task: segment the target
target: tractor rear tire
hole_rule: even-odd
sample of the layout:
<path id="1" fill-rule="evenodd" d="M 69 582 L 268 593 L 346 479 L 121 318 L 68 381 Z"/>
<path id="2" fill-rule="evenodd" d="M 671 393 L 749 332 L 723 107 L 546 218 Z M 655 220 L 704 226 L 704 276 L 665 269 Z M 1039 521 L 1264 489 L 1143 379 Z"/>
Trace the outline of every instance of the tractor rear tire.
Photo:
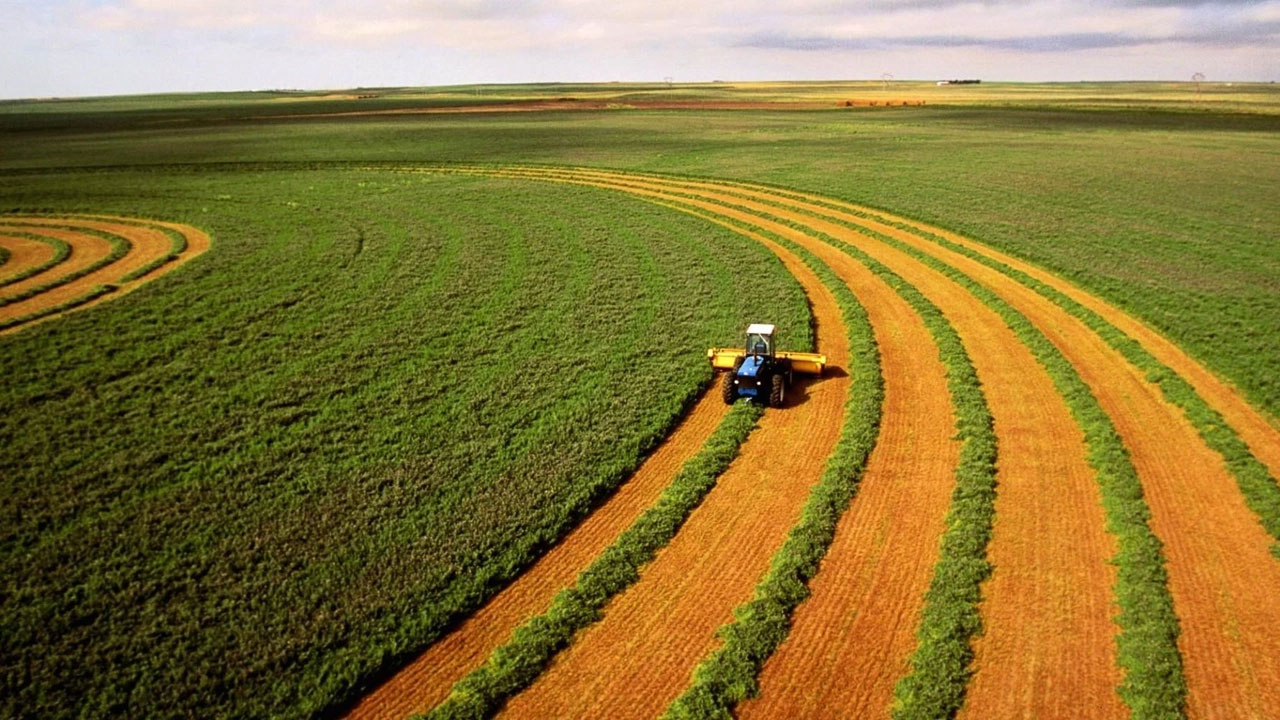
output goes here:
<path id="1" fill-rule="evenodd" d="M 729 372 L 724 375 L 722 386 L 722 397 L 726 405 L 732 405 L 737 399 L 737 391 L 734 383 L 736 372 Z"/>
<path id="2" fill-rule="evenodd" d="M 771 378 L 771 386 L 769 400 L 769 405 L 775 408 L 779 408 L 783 407 L 785 399 L 785 378 L 780 374 L 774 374 Z"/>

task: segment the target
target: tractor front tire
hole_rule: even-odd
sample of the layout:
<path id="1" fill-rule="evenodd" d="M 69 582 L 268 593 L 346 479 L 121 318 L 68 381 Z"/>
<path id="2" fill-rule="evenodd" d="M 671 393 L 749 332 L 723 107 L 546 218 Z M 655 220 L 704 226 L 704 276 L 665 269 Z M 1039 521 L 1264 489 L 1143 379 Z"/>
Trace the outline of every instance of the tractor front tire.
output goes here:
<path id="1" fill-rule="evenodd" d="M 769 400 L 769 406 L 776 408 L 782 408 L 785 400 L 785 378 L 780 374 L 774 374 L 771 378 L 771 384 Z"/>
<path id="2" fill-rule="evenodd" d="M 722 397 L 726 405 L 731 405 L 737 400 L 737 391 L 734 382 L 736 373 L 730 372 L 724 375 L 722 386 Z"/>

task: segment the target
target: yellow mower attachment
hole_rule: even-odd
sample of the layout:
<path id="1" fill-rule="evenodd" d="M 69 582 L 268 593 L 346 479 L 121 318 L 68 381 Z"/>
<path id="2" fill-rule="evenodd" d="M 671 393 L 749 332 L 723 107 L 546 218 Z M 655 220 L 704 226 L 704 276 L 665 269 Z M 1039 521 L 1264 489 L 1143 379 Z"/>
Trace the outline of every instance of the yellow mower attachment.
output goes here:
<path id="1" fill-rule="evenodd" d="M 790 362 L 790 366 L 793 371 L 800 374 L 821 375 L 827 362 L 825 354 L 785 351 L 776 351 L 776 357 L 781 360 L 786 360 Z M 735 363 L 738 358 L 744 358 L 747 354 L 743 348 L 732 348 L 714 347 L 707 350 L 708 360 L 714 369 L 722 369 L 729 370 L 734 369 Z"/>

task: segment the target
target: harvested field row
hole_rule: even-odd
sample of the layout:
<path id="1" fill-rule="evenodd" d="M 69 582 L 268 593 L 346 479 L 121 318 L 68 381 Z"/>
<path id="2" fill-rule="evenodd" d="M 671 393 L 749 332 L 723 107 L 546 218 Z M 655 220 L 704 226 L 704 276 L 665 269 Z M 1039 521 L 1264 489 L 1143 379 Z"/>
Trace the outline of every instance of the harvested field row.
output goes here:
<path id="1" fill-rule="evenodd" d="M 1180 647 L 1187 664 L 1193 715 L 1219 702 L 1245 717 L 1266 707 L 1276 652 L 1263 624 L 1274 620 L 1274 601 L 1260 612 L 1246 613 L 1238 602 L 1196 602 L 1229 582 L 1277 583 L 1276 567 L 1266 555 L 1265 534 L 1249 513 L 1222 464 L 1175 407 L 1100 336 L 1041 295 L 993 269 L 949 252 L 923 232 L 916 234 L 894 225 L 773 190 L 594 171 L 542 169 L 503 169 L 503 175 L 603 186 L 752 225 L 810 249 L 852 285 L 849 259 L 831 247 L 847 243 L 905 279 L 940 309 L 973 355 L 995 416 L 1001 451 L 995 532 L 989 558 L 996 567 L 981 610 L 987 633 L 980 642 L 976 679 L 966 712 L 1058 716 L 1068 712 L 1103 717 L 1124 714 L 1114 690 L 1120 681 L 1112 621 L 1115 539 L 1107 534 L 1094 472 L 1087 466 L 1082 435 L 1046 372 L 1000 317 L 974 295 L 980 288 L 1024 315 L 1076 368 L 1113 421 L 1137 463 L 1147 495 L 1194 484 L 1194 467 L 1210 474 L 1200 493 L 1218 496 L 1217 519 L 1234 517 L 1235 546 L 1264 560 L 1244 573 L 1189 549 L 1170 553 L 1175 601 L 1183 622 L 1218 628 L 1219 636 L 1246 621 L 1252 627 L 1215 642 L 1204 633 L 1184 633 Z M 576 645 L 527 694 L 517 697 L 508 709 L 521 712 L 653 714 L 633 693 L 651 695 L 670 688 L 654 675 L 670 678 L 667 666 L 638 651 L 631 659 L 629 680 L 574 671 L 571 658 L 582 652 Z M 882 541 L 879 535 L 862 543 L 838 541 L 813 584 L 814 598 L 797 613 L 795 633 L 766 668 L 762 708 L 770 701 L 770 672 L 803 645 L 805 617 L 813 612 L 821 643 L 832 652 L 867 652 L 893 645 L 890 638 L 859 636 L 860 649 L 822 635 L 858 609 L 820 612 L 825 578 L 846 561 L 846 572 L 891 573 L 899 568 L 867 559 L 864 543 Z M 877 684 L 850 683 L 843 674 L 840 682 L 804 684 L 795 690 L 806 702 L 836 714 L 886 713 L 884 698 L 837 702 L 834 691 L 860 692 Z M 1151 463 L 1152 454 L 1167 442 L 1183 443 L 1180 462 L 1204 459 L 1181 468 Z M 837 664 L 829 653 L 790 668 L 795 677 L 814 677 Z M 904 624 L 913 633 L 918 620 L 908 611 L 892 622 L 871 623 L 901 636 Z M 629 621 L 649 628 L 645 636 L 663 635 L 662 620 L 647 620 L 633 604 Z M 1167 544 L 1175 530 L 1159 521 L 1178 512 L 1158 506 L 1153 524 Z M 875 509 L 859 496 L 841 529 Z M 1179 580 L 1179 573 L 1208 566 L 1212 582 Z M 902 671 L 887 670 L 891 660 L 868 660 L 891 683 Z M 893 601 L 919 606 L 919 592 L 901 591 Z M 605 624 L 615 615 L 631 591 L 607 608 Z M 1183 532 L 1201 532 L 1192 518 L 1182 516 Z M 1047 389 L 1033 401 L 1026 394 L 1027 383 Z M 614 640 L 642 644 L 623 630 L 614 630 Z M 1145 433 L 1143 424 L 1163 424 L 1170 432 Z M 1195 669 L 1212 679 L 1217 666 L 1217 682 L 1195 682 Z M 1010 421 L 1017 408 L 1028 414 L 1024 423 Z M 1007 369 L 1008 358 L 1021 358 L 1018 372 Z M 891 437 L 893 417 L 886 414 L 885 437 Z M 598 625 L 583 633 L 583 640 L 599 635 Z M 683 627 L 682 643 L 698 643 Z M 1020 471 L 1015 463 L 1019 454 L 1029 459 Z M 1044 428 L 1062 428 L 1055 440 Z M 1055 466 L 1072 462 L 1074 472 Z M 1147 403 L 1136 408 L 1134 393 Z M 876 335 L 887 332 L 882 318 Z M 1044 415 L 1051 408 L 1057 423 Z"/>
<path id="2" fill-rule="evenodd" d="M 702 447 L 728 410 L 715 391 L 705 392 L 684 419 L 619 490 L 542 558 L 454 630 L 364 698 L 346 715 L 350 718 L 400 718 L 434 707 L 446 698 L 454 684 L 483 663 L 525 619 L 544 613 L 557 592 L 571 584 L 576 576 L 647 509 L 682 465 Z"/>
<path id="3" fill-rule="evenodd" d="M 53 264 L 61 261 L 58 257 L 59 244 L 44 236 L 0 235 L 0 248 L 6 252 L 6 259 L 2 268 L 4 272 L 0 277 L 0 287 L 12 284 L 44 270 Z"/>
<path id="4" fill-rule="evenodd" d="M 547 716 L 653 717 L 681 692 L 695 663 L 715 646 L 714 630 L 732 618 L 732 609 L 750 597 L 753 587 L 795 521 L 811 486 L 816 482 L 837 438 L 849 385 L 846 375 L 837 375 L 802 384 L 795 392 L 802 400 L 785 410 L 767 412 L 736 460 L 674 540 L 644 571 L 639 582 L 606 607 L 603 619 L 583 632 L 530 689 L 510 700 L 504 712 L 512 717 Z M 840 312 L 830 292 L 798 258 L 778 245 L 770 245 L 809 294 L 816 323 L 818 351 L 826 354 L 832 367 L 844 367 L 850 357 Z M 777 448 L 793 448 L 781 454 Z"/>
<path id="5" fill-rule="evenodd" d="M 1001 444 L 1000 481 L 1002 490 L 996 513 L 1031 521 L 1051 517 L 1061 523 L 1061 532 L 1030 546 L 1034 556 L 1024 559 L 1037 569 L 1020 572 L 1018 576 L 1041 575 L 1024 589 L 1033 593 L 1016 606 L 1022 610 L 1010 631 L 1040 655 L 1075 657 L 1082 653 L 1090 660 L 1059 665 L 1051 674 L 1076 687 L 1095 686 L 1095 694 L 1112 701 L 1098 709 L 1105 716 L 1118 705 L 1111 690 L 1118 682 L 1108 592 L 1112 570 L 1106 562 L 1115 551 L 1105 533 L 1097 487 L 1085 459 L 1082 436 L 1048 376 L 1001 318 L 972 296 L 929 269 L 905 268 L 920 271 L 907 279 L 938 305 L 965 341 L 988 395 Z M 718 192 L 689 192 L 688 186 L 667 187 L 668 191 L 704 198 L 687 202 L 765 226 L 809 248 L 830 265 L 840 265 L 840 251 L 817 240 L 813 230 L 828 234 L 831 229 L 803 222 L 807 218 L 767 204 L 741 201 Z M 910 639 L 898 642 L 897 667 L 873 669 L 883 680 L 880 693 L 870 692 L 868 707 L 841 707 L 828 698 L 817 699 L 825 710 L 837 714 L 881 711 L 913 645 Z M 629 191 L 647 193 L 660 186 L 628 177 L 609 177 Z M 861 653 L 891 645 L 892 639 L 871 635 L 852 651 Z M 896 626 L 889 618 L 868 618 L 868 622 L 881 630 Z M 920 594 L 905 597 L 887 601 L 918 607 Z M 805 665 L 794 670 L 799 676 L 820 671 L 816 666 Z M 1075 590 L 1076 583 L 1099 589 L 1083 596 Z M 1070 697 L 1053 686 L 1046 697 Z M 908 633 L 915 633 L 916 618 L 907 623 Z M 807 224 L 805 231 L 790 226 L 793 221 Z M 931 573 L 932 565 L 921 572 L 924 583 Z M 828 616 L 816 624 L 824 627 L 834 620 Z M 881 572 L 896 573 L 897 568 L 881 567 Z M 926 540 L 916 546 L 937 546 Z"/>
<path id="6" fill-rule="evenodd" d="M 190 226 L 155 221 L 93 216 L 56 217 L 34 216 L 1 216 L 0 221 L 0 245 L 11 252 L 10 262 L 6 264 L 6 277 L 12 281 L 0 288 L 0 332 L 12 332 L 63 312 L 86 307 L 108 296 L 117 297 L 170 270 L 207 249 L 210 240 L 206 234 Z M 65 244 L 70 251 L 60 262 L 55 244 Z"/>
<path id="7" fill-rule="evenodd" d="M 1184 631 L 1179 643 L 1186 661 L 1192 713 L 1206 713 L 1215 706 L 1243 716 L 1258 715 L 1276 703 L 1274 680 L 1280 680 L 1280 648 L 1267 627 L 1280 619 L 1280 594 L 1280 574 L 1267 552 L 1268 536 L 1245 503 L 1220 455 L 1208 448 L 1179 408 L 1163 398 L 1159 388 L 1091 328 L 1042 296 L 1005 275 L 898 227 L 797 201 L 787 202 L 803 212 L 780 210 L 781 215 L 843 242 L 853 243 L 905 275 L 924 292 L 937 285 L 896 242 L 977 279 L 1031 320 L 1076 367 L 1117 427 L 1136 464 L 1154 513 L 1153 528 L 1169 547 L 1171 588 Z M 1033 653 L 1007 663 L 1007 673 L 990 672 L 1020 688 L 1038 687 L 1075 663 L 1042 663 L 1036 646 L 1020 633 L 1013 633 L 1007 642 L 1013 653 Z M 989 592 L 984 611 L 988 621 L 987 643 L 992 642 L 991 613 L 1006 612 L 1025 618 L 1030 614 L 1022 593 L 1010 593 L 1017 606 L 1004 611 Z M 1061 613 L 1060 607 L 1078 607 L 1084 599 L 1073 584 L 1058 590 L 1060 601 L 1043 606 L 1046 620 Z M 672 182 L 683 191 L 714 184 Z M 765 191 L 741 191 L 739 195 L 773 198 Z M 1069 551 L 1077 538 L 1062 538 L 1062 550 Z M 1083 693 L 1076 687 L 1072 696 L 1099 697 L 1103 692 Z M 1260 608 L 1255 589 L 1268 588 Z M 888 244 L 867 234 L 873 231 L 889 237 Z M 1034 563 L 1024 573 L 1039 574 L 1042 568 Z M 1231 548 L 1229 553 L 1214 553 L 1210 546 Z M 991 584 L 996 589 L 1002 573 L 997 572 Z M 738 199 L 737 204 L 749 207 L 754 201 Z M 990 708 L 1003 715 L 1010 708 Z"/>

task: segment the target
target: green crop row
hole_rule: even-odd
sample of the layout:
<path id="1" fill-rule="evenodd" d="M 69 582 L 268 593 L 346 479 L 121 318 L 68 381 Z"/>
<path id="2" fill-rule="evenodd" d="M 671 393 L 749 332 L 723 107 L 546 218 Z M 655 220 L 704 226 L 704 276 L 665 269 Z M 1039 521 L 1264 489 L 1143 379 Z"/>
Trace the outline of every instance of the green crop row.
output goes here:
<path id="1" fill-rule="evenodd" d="M 0 320 L 0 331 L 21 325 L 52 315 L 79 307 L 118 290 L 119 286 L 115 284 L 101 284 L 93 287 L 85 293 L 66 302 L 15 318 Z"/>
<path id="2" fill-rule="evenodd" d="M 1034 325 L 999 297 L 958 270 L 898 240 L 836 218 L 829 218 L 900 250 L 953 279 L 999 314 L 1044 366 L 1084 432 L 1091 466 L 1097 471 L 1109 531 L 1118 538 L 1116 595 L 1122 611 L 1116 620 L 1122 630 L 1117 639 L 1118 659 L 1126 674 L 1119 692 L 1137 718 L 1180 718 L 1185 703 L 1186 687 L 1176 642 L 1180 631 L 1169 591 L 1162 546 L 1148 525 L 1150 514 L 1129 455 L 1113 424 L 1072 365 Z M 987 573 L 984 541 L 976 532 L 956 538 L 967 540 L 961 575 L 945 582 L 946 596 L 930 591 L 920 634 L 921 644 L 913 661 L 913 674 L 899 682 L 894 713 L 900 717 L 947 717 L 961 707 L 969 673 L 967 667 L 972 655 L 968 640 L 981 627 L 976 605 L 980 600 L 979 585 Z M 781 218 L 771 218 L 817 237 L 874 267 L 878 263 L 846 243 Z M 974 503 L 971 528 L 981 527 L 981 503 Z M 943 558 L 949 554 L 944 537 Z M 934 612 L 943 622 L 929 620 Z M 990 515 L 985 520 L 989 536 Z"/>
<path id="3" fill-rule="evenodd" d="M 187 247 L 186 237 L 180 232 L 171 228 L 146 224 L 142 224 L 146 227 L 163 232 L 170 237 L 171 245 L 170 252 L 166 255 L 155 260 L 129 273 L 121 278 L 121 282 L 128 282 L 143 278 L 163 266 L 178 259 Z"/>
<path id="4" fill-rule="evenodd" d="M 971 637 L 980 630 L 980 584 L 991 572 L 985 555 L 994 513 L 996 440 L 989 411 L 972 363 L 958 336 L 938 309 L 913 287 L 866 254 L 785 219 L 760 214 L 829 242 L 869 267 L 905 298 L 922 316 L 937 341 L 956 409 L 958 435 L 963 441 L 952 500 L 937 566 L 927 594 L 918 635 L 920 642 L 912 661 L 914 672 L 898 684 L 896 717 L 942 717 L 954 713 L 962 704 L 972 658 Z M 725 644 L 699 667 L 692 686 L 667 711 L 673 717 L 728 716 L 733 705 L 755 692 L 759 669 L 786 636 L 790 614 L 807 595 L 807 580 L 816 572 L 844 505 L 821 503 L 805 508 L 815 512 L 800 521 L 796 534 L 780 552 L 752 602 L 736 611 L 737 620 L 722 630 Z M 857 488 L 838 470 L 823 478 L 833 486 L 814 491 L 833 502 Z M 848 451 L 862 462 L 840 469 L 860 473 L 865 458 L 860 436 L 852 436 Z M 680 198 L 695 197 L 694 191 L 674 186 L 669 193 Z M 823 275 L 835 277 L 824 267 Z"/>
<path id="5" fill-rule="evenodd" d="M 54 248 L 54 255 L 45 262 L 21 271 L 7 278 L 0 282 L 0 287 L 16 283 L 45 271 L 64 261 L 70 256 L 71 250 L 70 245 L 61 239 L 25 233 L 21 233 L 16 235 L 48 244 Z"/>
<path id="6" fill-rule="evenodd" d="M 1118 571 L 1115 593 L 1122 610 L 1116 621 L 1121 630 L 1117 638 L 1118 661 L 1126 674 L 1119 693 L 1136 718 L 1182 718 L 1187 693 L 1177 641 L 1180 630 L 1169 592 L 1162 545 L 1149 526 L 1150 512 L 1143 495 L 1141 483 L 1118 432 L 1074 367 L 1041 331 L 1004 300 L 962 272 L 898 240 L 849 223 L 842 223 L 900 250 L 951 278 L 997 312 L 1044 366 L 1085 435 L 1089 463 L 1097 473 L 1109 532 L 1116 536 L 1119 548 L 1114 560 Z M 915 683 L 908 678 L 899 688 L 899 706 L 894 713 L 904 717 L 940 717 L 960 706 L 953 701 L 963 697 L 964 676 L 955 674 L 931 684 L 939 696 L 953 698 L 943 703 L 933 702 L 918 706 L 919 712 L 905 712 L 911 704 L 905 696 Z M 828 242 L 844 249 L 851 246 L 828 238 Z M 917 674 L 928 665 L 913 661 Z"/>
<path id="7" fill-rule="evenodd" d="M 15 295 L 0 298 L 0 307 L 28 299 L 86 276 L 123 258 L 131 250 L 132 245 L 126 238 L 109 233 L 69 226 L 61 229 L 73 229 L 85 233 L 97 235 L 108 240 L 111 249 L 108 255 L 81 269 L 58 277 L 50 281 Z M 49 314 L 42 311 L 27 318 Z M 10 325 L 17 324 L 13 321 Z"/>
<path id="8" fill-rule="evenodd" d="M 808 595 L 808 587 L 834 537 L 837 524 L 856 493 L 869 456 L 877 438 L 884 393 L 879 353 L 866 311 L 846 285 L 831 270 L 802 246 L 761 229 L 754 229 L 798 255 L 831 290 L 842 313 L 850 349 L 849 373 L 851 380 L 841 433 L 819 481 L 812 489 L 797 523 L 791 528 L 782 547 L 773 556 L 769 570 L 756 587 L 753 599 L 734 609 L 734 621 L 718 629 L 724 644 L 698 665 L 691 685 L 666 709 L 665 718 L 728 717 L 733 706 L 756 692 L 759 669 L 787 635 L 792 612 Z"/>
<path id="9" fill-rule="evenodd" d="M 732 408 L 698 454 L 687 461 L 656 502 L 611 544 L 578 578 L 575 585 L 558 593 L 545 613 L 531 618 L 515 630 L 509 642 L 494 650 L 485 664 L 456 683 L 449 698 L 425 717 L 441 719 L 482 718 L 492 716 L 508 698 L 532 683 L 556 654 L 571 642 L 576 633 L 598 620 L 607 602 L 637 581 L 641 570 L 676 534 L 690 514 L 713 488 L 718 477 L 730 464 L 762 413 L 760 406 L 741 401 Z"/>
<path id="10" fill-rule="evenodd" d="M 930 240 L 999 271 L 1038 292 L 1083 322 L 1136 367 L 1146 373 L 1148 380 L 1158 385 L 1167 401 L 1181 408 L 1207 445 L 1221 455 L 1236 480 L 1246 502 L 1276 543 L 1272 545 L 1271 552 L 1280 559 L 1280 483 L 1253 454 L 1232 426 L 1198 394 L 1188 381 L 1155 358 L 1146 348 L 1095 312 L 1063 293 L 1035 278 L 1000 261 L 931 233 L 925 233 L 904 225 L 898 225 L 904 229 L 913 230 Z"/>
<path id="11" fill-rule="evenodd" d="M 130 282 L 142 278 L 169 263 L 179 259 L 178 255 L 171 253 L 158 258 L 132 271 L 121 278 L 119 282 Z"/>
<path id="12" fill-rule="evenodd" d="M 1206 444 L 1220 455 L 1237 482 L 1247 504 L 1277 543 L 1272 545 L 1271 553 L 1280 559 L 1280 483 L 1253 454 L 1232 426 L 1198 394 L 1188 381 L 1155 358 L 1146 348 L 1098 314 L 1062 292 L 1026 273 L 988 255 L 912 225 L 844 205 L 825 202 L 809 198 L 805 201 L 905 230 L 998 271 L 1039 293 L 1084 323 L 1136 367 L 1146 373 L 1148 380 L 1156 384 L 1167 401 L 1181 408 Z M 796 190 L 782 190 L 795 197 Z"/>
<path id="13" fill-rule="evenodd" d="M 214 250 L 120 299 L 0 338 L 0 570 L 10 581 L 0 602 L 0 715 L 18 718 L 129 714 L 294 717 L 336 712 L 420 652 L 517 575 L 611 492 L 665 434 L 709 377 L 704 348 L 738 342 L 745 323 L 769 316 L 801 346 L 811 342 L 804 294 L 773 255 L 731 232 L 614 193 L 513 180 L 302 170 L 253 172 L 236 169 L 87 172 L 0 178 L 3 207 L 165 218 L 201 227 L 220 238 Z"/>

